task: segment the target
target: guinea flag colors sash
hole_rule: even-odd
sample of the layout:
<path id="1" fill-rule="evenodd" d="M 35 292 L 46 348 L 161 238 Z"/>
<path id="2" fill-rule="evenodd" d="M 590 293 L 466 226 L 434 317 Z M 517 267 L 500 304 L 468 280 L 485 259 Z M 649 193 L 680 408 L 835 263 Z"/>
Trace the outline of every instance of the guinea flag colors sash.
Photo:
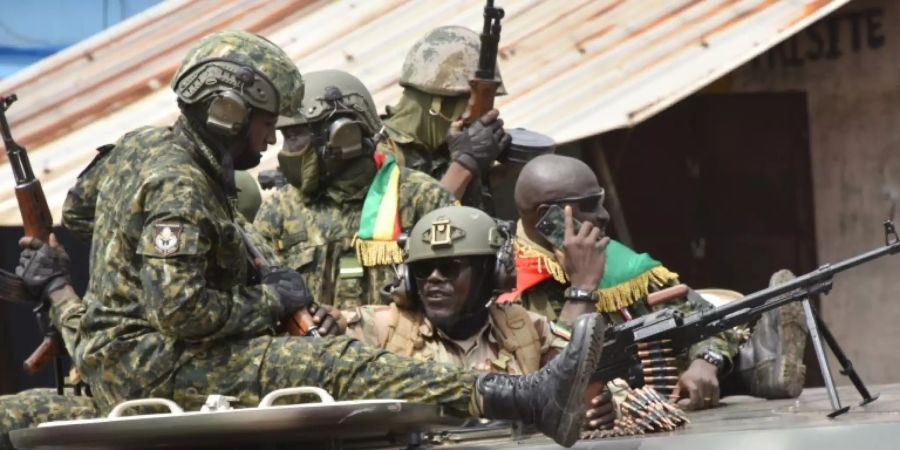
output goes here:
<path id="1" fill-rule="evenodd" d="M 615 240 L 610 240 L 606 250 L 606 261 L 604 273 L 598 287 L 599 298 L 596 309 L 601 312 L 613 312 L 629 306 L 635 302 L 644 299 L 648 295 L 650 284 L 663 285 L 677 280 L 678 275 L 665 268 L 662 264 L 645 253 L 638 253 Z M 568 277 L 564 269 L 558 262 L 554 254 L 534 243 L 520 231 L 516 237 L 515 243 L 516 289 L 500 295 L 498 302 L 507 303 L 516 301 L 523 292 L 552 277 L 561 284 L 568 284 Z M 520 221 L 517 229 L 521 230 L 522 226 Z"/>
<path id="2" fill-rule="evenodd" d="M 358 258 L 362 265 L 366 267 L 402 263 L 403 257 L 401 250 L 396 241 L 400 233 L 399 208 L 399 180 L 400 168 L 392 155 L 376 152 L 373 156 L 378 170 L 364 200 L 360 221 L 360 227 L 354 241 Z"/>

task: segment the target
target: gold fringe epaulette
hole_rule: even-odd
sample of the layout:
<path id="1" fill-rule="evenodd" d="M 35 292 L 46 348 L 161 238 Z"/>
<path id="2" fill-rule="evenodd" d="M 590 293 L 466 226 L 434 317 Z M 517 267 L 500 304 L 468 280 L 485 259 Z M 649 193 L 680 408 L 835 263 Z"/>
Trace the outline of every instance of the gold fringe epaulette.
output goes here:
<path id="1" fill-rule="evenodd" d="M 563 284 L 568 283 L 568 278 L 564 268 L 558 262 L 553 254 L 531 242 L 523 234 L 515 238 L 514 246 L 516 253 L 516 258 L 533 258 L 537 260 L 538 267 L 538 271 L 550 274 L 556 281 Z"/>
<path id="2" fill-rule="evenodd" d="M 656 285 L 665 285 L 678 279 L 678 274 L 670 271 L 661 264 L 631 279 L 617 285 L 598 290 L 599 298 L 596 306 L 598 311 L 603 312 L 613 312 L 631 305 L 635 302 L 646 298 L 649 293 L 649 287 L 651 284 Z"/>
<path id="3" fill-rule="evenodd" d="M 356 250 L 358 259 L 364 267 L 369 267 L 383 265 L 401 264 L 403 261 L 403 254 L 402 250 L 396 241 L 387 241 L 365 240 L 357 238 L 354 238 L 353 244 Z"/>

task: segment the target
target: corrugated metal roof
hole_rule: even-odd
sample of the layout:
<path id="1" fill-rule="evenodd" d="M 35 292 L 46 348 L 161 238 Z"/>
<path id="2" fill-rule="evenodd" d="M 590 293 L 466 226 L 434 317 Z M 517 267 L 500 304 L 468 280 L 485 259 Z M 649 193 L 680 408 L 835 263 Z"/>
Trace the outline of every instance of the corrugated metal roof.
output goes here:
<path id="1" fill-rule="evenodd" d="M 414 41 L 435 26 L 454 24 L 480 29 L 482 0 L 348 0 L 340 1 L 286 0 L 270 1 L 170 0 L 0 83 L 0 92 L 17 91 L 21 100 L 10 113 L 14 133 L 22 144 L 30 147 L 31 160 L 42 182 L 55 217 L 78 172 L 94 155 L 93 149 L 142 124 L 170 124 L 178 112 L 168 82 L 186 48 L 198 37 L 218 28 L 239 28 L 261 33 L 283 47 L 303 71 L 337 68 L 357 74 L 370 88 L 381 107 L 395 101 L 401 91 L 396 83 L 403 57 Z M 640 122 L 723 75 L 850 0 L 510 0 L 498 2 L 506 9 L 499 62 L 509 94 L 497 100 L 506 124 L 541 131 L 563 143 Z M 11 171 L 6 163 L 0 169 L 0 224 L 20 224 L 13 193 Z M 275 150 L 265 154 L 263 167 L 274 166 Z"/>

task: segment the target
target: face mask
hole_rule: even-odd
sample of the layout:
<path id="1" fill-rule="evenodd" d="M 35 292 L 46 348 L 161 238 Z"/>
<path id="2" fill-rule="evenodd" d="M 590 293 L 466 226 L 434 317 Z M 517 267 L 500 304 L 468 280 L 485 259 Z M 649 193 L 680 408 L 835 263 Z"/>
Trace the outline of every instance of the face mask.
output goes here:
<path id="1" fill-rule="evenodd" d="M 318 156 L 311 142 L 311 134 L 286 134 L 284 145 L 278 156 L 280 168 L 289 183 L 300 190 L 303 198 L 311 199 L 318 189 L 320 181 L 320 173 Z"/>
<path id="2" fill-rule="evenodd" d="M 452 121 L 459 119 L 465 111 L 468 100 L 468 96 L 448 97 L 436 96 L 410 88 L 405 88 L 401 99 L 393 110 L 392 116 L 386 120 L 385 125 L 412 137 L 432 151 L 437 149 L 443 144 Z"/>

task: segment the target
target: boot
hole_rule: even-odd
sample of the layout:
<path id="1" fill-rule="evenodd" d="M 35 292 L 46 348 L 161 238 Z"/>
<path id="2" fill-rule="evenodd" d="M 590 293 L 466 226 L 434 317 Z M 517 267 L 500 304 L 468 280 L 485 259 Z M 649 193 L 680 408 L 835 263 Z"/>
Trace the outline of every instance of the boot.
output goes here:
<path id="1" fill-rule="evenodd" d="M 763 314 L 756 324 L 749 340 L 740 350 L 739 362 L 742 380 L 749 389 L 751 395 L 768 399 L 785 398 L 795 398 L 799 396 L 805 382 L 806 369 L 803 360 L 808 333 L 802 306 L 800 302 L 794 302 Z M 796 277 L 789 270 L 780 270 L 770 278 L 770 287 L 785 283 Z"/>
<path id="2" fill-rule="evenodd" d="M 579 317 L 573 329 L 570 342 L 565 349 L 539 371 L 532 374 L 519 376 L 492 373 L 479 376 L 476 385 L 476 390 L 484 417 L 490 419 L 520 420 L 529 425 L 533 424 L 542 432 L 562 446 L 570 447 L 578 438 L 586 408 L 585 391 L 602 353 L 605 324 L 599 314 L 587 314 Z"/>

